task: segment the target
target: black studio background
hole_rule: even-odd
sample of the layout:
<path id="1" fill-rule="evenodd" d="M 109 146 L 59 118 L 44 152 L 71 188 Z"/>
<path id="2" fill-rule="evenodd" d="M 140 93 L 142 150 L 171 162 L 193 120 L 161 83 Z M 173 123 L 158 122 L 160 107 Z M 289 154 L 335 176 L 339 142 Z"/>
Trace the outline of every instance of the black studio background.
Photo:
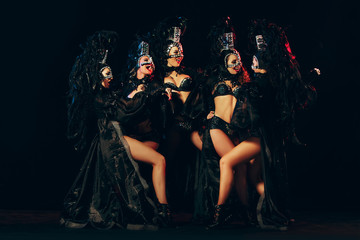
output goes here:
<path id="1" fill-rule="evenodd" d="M 292 209 L 338 209 L 359 208 L 359 184 L 360 160 L 358 156 L 359 140 L 359 78 L 356 50 L 359 44 L 357 37 L 359 12 L 355 6 L 343 1 L 219 1 L 215 2 L 185 1 L 96 1 L 74 0 L 70 1 L 14 1 L 6 3 L 1 10 L 1 31 L 2 67 L 1 98 L 0 209 L 61 209 L 63 198 L 79 170 L 82 159 L 72 148 L 65 136 L 66 122 L 66 110 L 65 97 L 68 86 L 67 78 L 76 56 L 81 53 L 79 44 L 84 42 L 87 36 L 102 29 L 119 31 L 121 38 L 121 44 L 115 69 L 120 69 L 125 63 L 127 50 L 136 32 L 149 30 L 162 18 L 173 15 L 182 15 L 189 19 L 189 26 L 183 40 L 185 65 L 195 68 L 203 66 L 208 60 L 205 39 L 208 28 L 218 17 L 230 15 L 237 30 L 241 52 L 246 48 L 246 28 L 250 18 L 267 18 L 285 27 L 291 47 L 304 71 L 316 66 L 323 72 L 320 79 L 314 83 L 318 91 L 318 103 L 309 111 L 298 115 L 298 134 L 300 139 L 308 144 L 307 148 L 291 147 L 289 154 L 289 171 Z"/>

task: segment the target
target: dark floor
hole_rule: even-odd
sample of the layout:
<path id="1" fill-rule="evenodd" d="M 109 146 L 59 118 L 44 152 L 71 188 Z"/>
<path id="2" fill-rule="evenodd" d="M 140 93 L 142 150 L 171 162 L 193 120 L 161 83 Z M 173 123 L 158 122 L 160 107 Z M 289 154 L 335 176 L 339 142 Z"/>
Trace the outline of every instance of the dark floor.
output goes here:
<path id="1" fill-rule="evenodd" d="M 110 230 L 96 230 L 89 227 L 82 229 L 66 229 L 58 226 L 60 211 L 40 211 L 18 210 L 0 210 L 0 240 L 35 239 L 39 240 L 58 239 L 65 239 L 67 240 L 76 239 L 167 239 L 171 240 L 178 239 L 217 239 L 221 240 L 230 239 L 303 239 L 311 240 L 326 239 L 360 239 L 360 211 L 345 211 L 303 211 L 295 212 L 296 222 L 286 231 L 263 230 L 256 228 L 252 228 L 246 227 L 240 223 L 232 225 L 224 229 L 212 230 L 207 230 L 202 226 L 190 224 L 191 215 L 187 214 L 176 214 L 173 219 L 180 225 L 176 228 L 168 229 L 161 229 L 157 231 L 131 231 L 118 228 L 114 228 Z"/>

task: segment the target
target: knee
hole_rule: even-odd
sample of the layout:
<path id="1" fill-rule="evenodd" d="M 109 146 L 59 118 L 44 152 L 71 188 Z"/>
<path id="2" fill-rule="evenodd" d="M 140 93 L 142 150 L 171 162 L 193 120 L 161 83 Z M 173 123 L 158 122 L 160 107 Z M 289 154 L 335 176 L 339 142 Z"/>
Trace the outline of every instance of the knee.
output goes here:
<path id="1" fill-rule="evenodd" d="M 160 154 L 159 155 L 156 160 L 154 164 L 154 166 L 165 168 L 166 166 L 166 161 L 164 156 Z"/>
<path id="2" fill-rule="evenodd" d="M 221 158 L 219 162 L 219 165 L 220 169 L 225 169 L 232 168 L 228 161 L 227 162 L 226 158 Z"/>

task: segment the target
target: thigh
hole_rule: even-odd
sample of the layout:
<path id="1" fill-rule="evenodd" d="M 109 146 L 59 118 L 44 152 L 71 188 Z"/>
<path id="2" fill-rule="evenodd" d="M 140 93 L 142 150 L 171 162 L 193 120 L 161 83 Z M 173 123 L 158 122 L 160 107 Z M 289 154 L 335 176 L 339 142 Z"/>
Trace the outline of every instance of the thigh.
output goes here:
<path id="1" fill-rule="evenodd" d="M 225 154 L 231 151 L 234 147 L 234 145 L 230 138 L 221 130 L 219 129 L 211 129 L 210 131 L 210 135 L 215 149 L 217 153 L 220 157 L 224 156 Z"/>
<path id="2" fill-rule="evenodd" d="M 128 144 L 130 148 L 130 152 L 133 158 L 136 160 L 151 164 L 153 164 L 159 159 L 163 156 L 152 148 L 141 142 L 133 138 L 126 136 L 124 136 L 124 137 Z"/>
<path id="3" fill-rule="evenodd" d="M 159 146 L 159 143 L 158 143 L 154 141 L 144 141 L 143 143 L 147 146 L 148 146 L 154 150 L 157 150 Z"/>
<path id="4" fill-rule="evenodd" d="M 244 141 L 239 144 L 226 154 L 223 156 L 221 160 L 225 163 L 229 165 L 234 168 L 237 164 L 250 162 L 249 161 L 254 158 L 259 154 L 261 150 L 260 139 L 255 137 L 252 137 Z"/>

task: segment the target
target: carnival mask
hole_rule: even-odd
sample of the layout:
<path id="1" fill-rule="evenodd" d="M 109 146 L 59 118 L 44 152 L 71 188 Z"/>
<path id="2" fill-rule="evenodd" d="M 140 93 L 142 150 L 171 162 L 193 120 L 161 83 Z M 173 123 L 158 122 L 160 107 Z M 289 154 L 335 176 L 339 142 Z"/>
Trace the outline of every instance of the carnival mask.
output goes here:
<path id="1" fill-rule="evenodd" d="M 230 33 L 224 33 L 221 37 L 220 35 L 219 40 L 221 45 L 221 49 L 220 52 L 224 51 L 225 50 L 230 50 L 231 52 L 224 56 L 224 64 L 226 68 L 233 68 L 237 66 L 242 65 L 241 60 L 240 54 L 239 53 L 234 47 L 234 41 L 235 37 L 233 32 L 228 32 Z M 230 56 L 231 55 L 235 55 L 237 60 L 234 62 L 229 64 L 228 60 Z"/>
<path id="2" fill-rule="evenodd" d="M 262 35 L 257 35 L 255 36 L 257 53 L 254 56 L 253 54 L 253 59 L 251 67 L 255 72 L 259 72 L 262 73 L 266 72 L 265 67 L 265 65 L 263 61 L 264 56 L 263 58 L 265 52 L 267 48 L 267 44 L 264 39 Z"/>
<path id="3" fill-rule="evenodd" d="M 113 79 L 113 74 L 111 69 L 110 66 L 105 66 L 100 69 L 101 83 L 103 87 L 108 88 L 109 88 L 110 84 L 110 83 Z"/>
<path id="4" fill-rule="evenodd" d="M 139 45 L 138 50 L 138 58 L 137 67 L 139 68 L 143 66 L 147 66 L 147 68 L 151 67 L 151 68 L 155 69 L 155 65 L 153 61 L 151 56 L 149 54 L 149 44 L 146 42 L 142 41 Z"/>

